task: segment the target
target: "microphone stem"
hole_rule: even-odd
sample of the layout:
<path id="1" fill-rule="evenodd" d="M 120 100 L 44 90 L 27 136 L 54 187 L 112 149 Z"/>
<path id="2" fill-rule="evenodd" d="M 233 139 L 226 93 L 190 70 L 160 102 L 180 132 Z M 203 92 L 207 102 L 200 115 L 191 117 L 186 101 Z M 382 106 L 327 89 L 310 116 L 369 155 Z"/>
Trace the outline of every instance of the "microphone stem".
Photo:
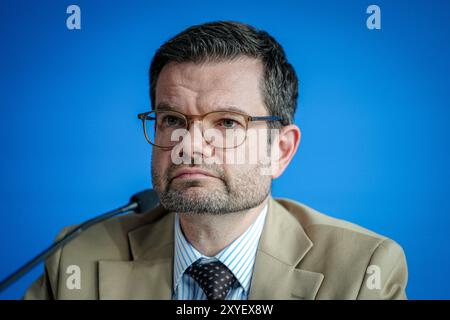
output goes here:
<path id="1" fill-rule="evenodd" d="M 72 240 L 85 230 L 97 223 L 123 213 L 133 210 L 138 207 L 138 203 L 132 202 L 115 210 L 107 212 L 101 215 L 91 219 L 83 223 L 68 233 L 62 238 L 54 243 L 35 257 L 21 267 L 10 275 L 1 281 L 0 286 L 0 292 L 4 291 L 8 286 L 20 278 L 36 265 L 50 256 L 57 250 L 64 245 Z"/>

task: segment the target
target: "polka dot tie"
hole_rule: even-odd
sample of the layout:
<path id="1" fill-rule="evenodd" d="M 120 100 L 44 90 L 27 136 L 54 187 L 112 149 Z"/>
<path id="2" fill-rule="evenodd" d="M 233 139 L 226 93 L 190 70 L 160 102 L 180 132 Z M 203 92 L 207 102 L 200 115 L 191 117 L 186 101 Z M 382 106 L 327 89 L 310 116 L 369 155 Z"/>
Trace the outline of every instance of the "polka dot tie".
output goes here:
<path id="1" fill-rule="evenodd" d="M 215 261 L 202 264 L 197 259 L 186 271 L 199 285 L 207 296 L 208 300 L 224 300 L 236 280 L 236 279 L 232 272 L 220 261 Z"/>

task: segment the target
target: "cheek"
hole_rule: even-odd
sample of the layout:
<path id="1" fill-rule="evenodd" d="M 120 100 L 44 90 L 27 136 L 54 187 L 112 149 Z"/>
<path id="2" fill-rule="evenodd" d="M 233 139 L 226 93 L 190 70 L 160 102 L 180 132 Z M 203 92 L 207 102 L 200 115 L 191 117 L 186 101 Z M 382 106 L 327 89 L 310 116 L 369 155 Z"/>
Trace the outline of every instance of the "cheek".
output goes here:
<path id="1" fill-rule="evenodd" d="M 242 166 L 253 165 L 259 162 L 258 161 L 257 148 L 254 146 L 246 142 L 235 148 L 225 149 L 215 149 L 215 158 L 220 159 L 220 163 L 224 168 L 229 167 L 231 173 L 237 170 Z"/>
<path id="2" fill-rule="evenodd" d="M 245 142 L 235 150 L 236 154 L 240 159 L 244 158 L 244 161 L 240 163 L 242 163 L 251 166 L 267 164 L 269 160 L 268 152 L 267 133 L 265 130 L 258 130 L 250 131 L 249 129 Z"/>
<path id="3" fill-rule="evenodd" d="M 170 167 L 172 164 L 171 159 L 171 155 L 170 151 L 164 151 L 158 148 L 154 148 L 153 150 L 152 161 L 152 166 L 154 170 L 155 171 L 161 175 L 166 172 Z"/>

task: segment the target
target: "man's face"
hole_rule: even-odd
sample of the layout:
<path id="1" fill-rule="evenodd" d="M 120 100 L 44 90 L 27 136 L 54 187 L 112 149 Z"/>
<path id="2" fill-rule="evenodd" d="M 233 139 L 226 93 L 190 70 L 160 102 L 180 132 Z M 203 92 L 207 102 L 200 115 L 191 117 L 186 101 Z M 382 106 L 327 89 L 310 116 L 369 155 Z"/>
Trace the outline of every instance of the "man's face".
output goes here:
<path id="1" fill-rule="evenodd" d="M 267 196 L 270 191 L 271 176 L 261 172 L 262 165 L 259 156 L 257 161 L 249 161 L 248 155 L 262 149 L 267 151 L 267 139 L 247 139 L 238 147 L 231 149 L 214 148 L 202 138 L 200 121 L 192 121 L 189 130 L 191 139 L 185 139 L 173 149 L 169 150 L 153 147 L 152 164 L 152 183 L 159 196 L 162 204 L 167 210 L 181 213 L 220 214 L 243 211 L 259 205 Z M 156 110 L 162 105 L 169 106 L 175 110 L 188 115 L 202 115 L 209 112 L 227 110 L 232 106 L 251 116 L 267 116 L 268 113 L 264 106 L 260 85 L 263 74 L 263 68 L 261 62 L 255 59 L 243 57 L 235 61 L 211 62 L 202 64 L 188 63 L 169 63 L 162 70 L 157 81 L 155 100 Z M 268 127 L 264 121 L 249 123 L 248 131 L 259 132 Z M 191 174 L 178 175 L 182 169 L 201 169 L 211 175 Z M 189 163 L 174 164 L 173 157 L 175 151 L 189 159 Z M 244 163 L 228 163 L 227 159 L 234 159 L 240 155 L 246 155 Z"/>

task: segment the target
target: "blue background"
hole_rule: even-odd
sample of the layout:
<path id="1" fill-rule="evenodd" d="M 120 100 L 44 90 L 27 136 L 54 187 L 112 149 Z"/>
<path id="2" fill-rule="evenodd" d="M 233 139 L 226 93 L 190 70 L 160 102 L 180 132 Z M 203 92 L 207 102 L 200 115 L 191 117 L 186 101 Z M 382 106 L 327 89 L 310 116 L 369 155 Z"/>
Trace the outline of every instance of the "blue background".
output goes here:
<path id="1" fill-rule="evenodd" d="M 0 234 L 1 256 L 0 277 L 4 277 L 50 244 L 62 226 L 77 223 L 125 203 L 131 194 L 151 185 L 150 166 L 151 150 L 144 138 L 141 126 L 136 114 L 149 109 L 147 70 L 152 56 L 161 43 L 190 25 L 218 19 L 238 20 L 268 31 L 283 45 L 300 78 L 300 97 L 296 120 L 303 133 L 300 149 L 285 174 L 274 183 L 273 195 L 295 199 L 327 214 L 354 222 L 396 240 L 405 250 L 409 268 L 408 297 L 414 299 L 450 298 L 449 214 L 450 210 L 449 173 L 450 151 L 449 59 L 450 1 L 151 1 L 9 1 L 0 3 L 0 135 L 1 221 Z M 28 286 L 43 270 L 41 265 L 0 295 L 4 299 L 20 298 Z M 66 7 L 75 3 L 81 7 L 81 30 L 66 29 Z M 366 8 L 375 3 L 381 7 L 382 30 L 368 30 Z"/>

